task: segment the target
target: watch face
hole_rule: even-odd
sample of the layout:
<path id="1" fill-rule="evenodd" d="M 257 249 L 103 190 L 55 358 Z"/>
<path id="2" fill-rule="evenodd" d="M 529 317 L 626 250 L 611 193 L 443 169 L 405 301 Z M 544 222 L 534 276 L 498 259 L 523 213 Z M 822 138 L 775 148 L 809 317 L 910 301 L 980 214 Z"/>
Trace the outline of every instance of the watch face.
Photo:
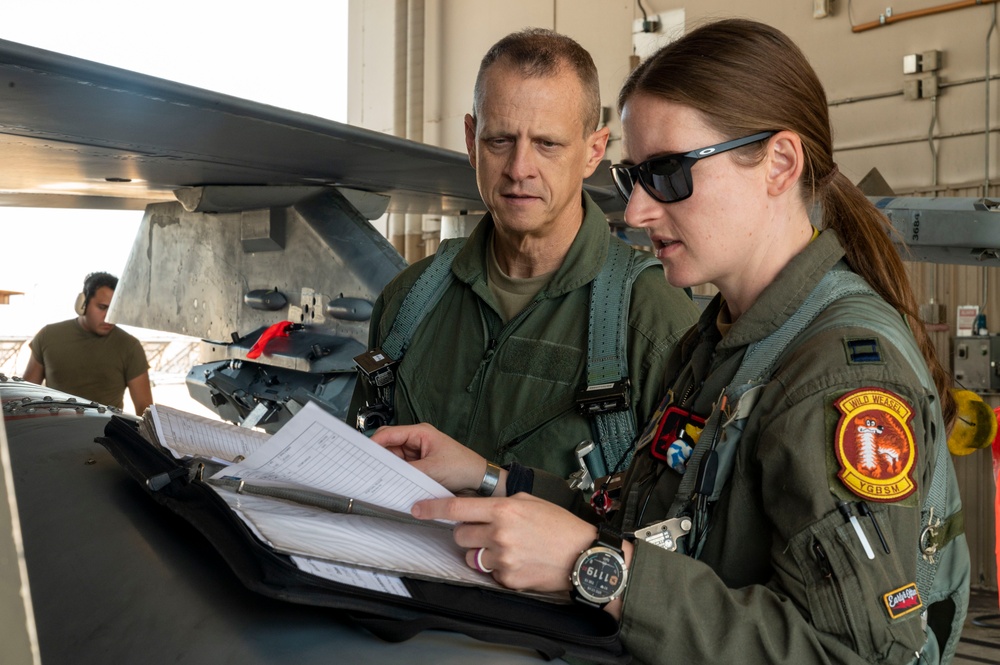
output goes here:
<path id="1" fill-rule="evenodd" d="M 582 597 L 592 602 L 604 604 L 617 597 L 624 589 L 627 573 L 624 559 L 620 553 L 608 547 L 598 546 L 586 550 L 577 561 L 573 574 L 573 582 Z"/>

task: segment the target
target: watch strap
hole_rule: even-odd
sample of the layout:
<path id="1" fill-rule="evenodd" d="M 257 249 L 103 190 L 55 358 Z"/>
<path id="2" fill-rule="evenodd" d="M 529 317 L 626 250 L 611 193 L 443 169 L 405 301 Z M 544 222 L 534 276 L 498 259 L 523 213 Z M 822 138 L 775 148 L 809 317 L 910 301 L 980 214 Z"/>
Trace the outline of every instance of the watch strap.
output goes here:
<path id="1" fill-rule="evenodd" d="M 602 522 L 598 527 L 598 531 L 597 538 L 591 547 L 602 545 L 616 550 L 622 554 L 622 545 L 623 539 L 622 532 L 606 522 Z"/>

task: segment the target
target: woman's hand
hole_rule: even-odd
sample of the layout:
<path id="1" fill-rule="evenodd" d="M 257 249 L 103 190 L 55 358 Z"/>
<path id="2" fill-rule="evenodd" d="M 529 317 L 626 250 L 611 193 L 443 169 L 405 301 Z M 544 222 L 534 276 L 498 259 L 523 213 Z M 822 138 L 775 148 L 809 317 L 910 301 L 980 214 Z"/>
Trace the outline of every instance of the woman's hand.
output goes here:
<path id="1" fill-rule="evenodd" d="M 454 530 L 455 543 L 467 549 L 466 560 L 471 568 L 476 568 L 477 549 L 483 548 L 479 563 L 491 570 L 494 578 L 508 588 L 549 592 L 569 590 L 571 569 L 580 553 L 589 547 L 596 538 L 597 529 L 559 506 L 524 493 L 508 498 L 453 498 L 422 501 L 414 505 L 412 514 L 421 519 L 443 519 L 461 522 Z"/>
<path id="2" fill-rule="evenodd" d="M 480 487 L 487 468 L 486 459 L 427 423 L 415 425 L 381 427 L 371 436 L 372 440 L 411 464 L 453 492 L 476 490 Z M 494 496 L 505 496 L 507 471 L 502 471 Z"/>

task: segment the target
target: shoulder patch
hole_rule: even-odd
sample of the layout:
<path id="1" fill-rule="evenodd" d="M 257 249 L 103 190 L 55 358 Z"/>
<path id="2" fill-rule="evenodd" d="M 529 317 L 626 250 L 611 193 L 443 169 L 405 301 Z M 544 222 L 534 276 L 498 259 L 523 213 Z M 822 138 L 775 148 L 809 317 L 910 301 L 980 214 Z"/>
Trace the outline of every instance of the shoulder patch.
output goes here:
<path id="1" fill-rule="evenodd" d="M 906 498 L 915 492 L 916 484 L 913 479 L 916 459 L 916 449 L 912 427 L 913 409 L 899 396 L 883 388 L 867 387 L 849 392 L 833 402 L 840 415 L 834 437 L 835 455 L 840 467 L 838 478 L 850 492 L 867 500 L 882 502 L 895 502 Z"/>
<path id="2" fill-rule="evenodd" d="M 847 358 L 849 364 L 882 364 L 882 359 L 877 338 L 845 338 L 844 341 Z"/>
<path id="3" fill-rule="evenodd" d="M 881 597 L 891 619 L 895 619 L 920 609 L 923 607 L 922 601 L 915 583 L 910 583 L 885 594 Z"/>

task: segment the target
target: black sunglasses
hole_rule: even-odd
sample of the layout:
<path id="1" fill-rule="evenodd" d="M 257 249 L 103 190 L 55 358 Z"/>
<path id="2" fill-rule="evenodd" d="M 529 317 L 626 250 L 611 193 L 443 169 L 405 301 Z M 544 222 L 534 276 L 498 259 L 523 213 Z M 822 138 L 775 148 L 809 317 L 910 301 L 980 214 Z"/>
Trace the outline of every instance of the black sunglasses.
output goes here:
<path id="1" fill-rule="evenodd" d="M 620 194 L 627 203 L 637 181 L 649 195 L 660 202 L 669 203 L 683 200 L 691 196 L 693 192 L 691 168 L 698 160 L 769 138 L 778 132 L 766 131 L 742 138 L 736 139 L 684 153 L 671 154 L 654 157 L 636 165 L 617 164 L 610 167 L 613 180 Z"/>

